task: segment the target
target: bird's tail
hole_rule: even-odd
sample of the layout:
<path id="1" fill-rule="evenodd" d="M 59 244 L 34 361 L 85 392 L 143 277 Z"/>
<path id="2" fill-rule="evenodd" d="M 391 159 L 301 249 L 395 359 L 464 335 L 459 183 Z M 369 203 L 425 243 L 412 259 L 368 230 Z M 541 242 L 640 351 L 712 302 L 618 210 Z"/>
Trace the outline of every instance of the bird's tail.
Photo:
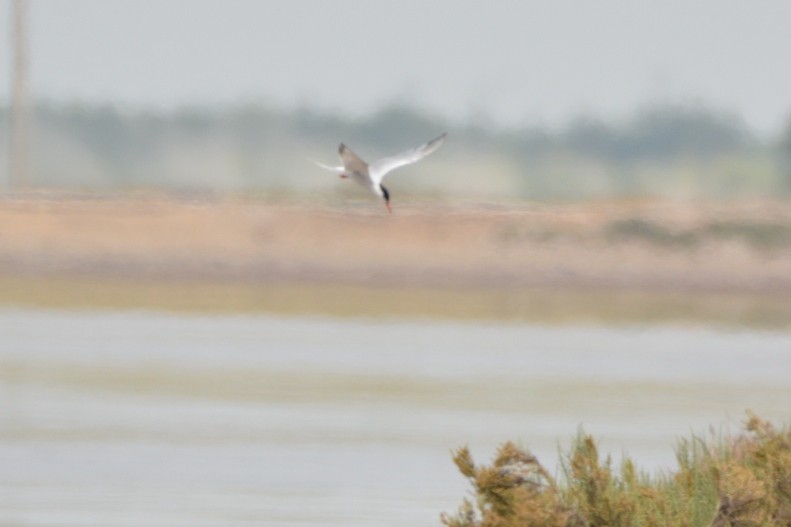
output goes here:
<path id="1" fill-rule="evenodd" d="M 344 167 L 336 167 L 330 166 L 314 160 L 307 158 L 306 157 L 307 160 L 312 162 L 319 166 L 320 167 L 335 173 L 339 175 L 344 173 L 345 171 Z"/>

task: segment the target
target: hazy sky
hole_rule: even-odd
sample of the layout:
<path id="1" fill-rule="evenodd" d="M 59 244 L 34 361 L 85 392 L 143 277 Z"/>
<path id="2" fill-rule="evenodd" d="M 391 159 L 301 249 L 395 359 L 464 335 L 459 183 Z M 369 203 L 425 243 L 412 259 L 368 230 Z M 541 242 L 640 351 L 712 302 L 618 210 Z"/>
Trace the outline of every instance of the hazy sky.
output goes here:
<path id="1" fill-rule="evenodd" d="M 163 106 L 200 102 L 258 101 L 293 106 L 303 104 L 360 114 L 398 98 L 455 119 L 489 117 L 497 123 L 559 125 L 580 112 L 610 118 L 626 117 L 643 102 L 698 100 L 712 107 L 735 111 L 762 132 L 776 132 L 791 113 L 791 0 L 545 0 L 270 0 L 31 0 L 32 89 L 37 96 L 60 100 L 80 99 Z M 9 73 L 9 0 L 0 0 L 5 36 L 0 71 Z M 7 98 L 9 82 L 3 82 L 0 94 Z"/>

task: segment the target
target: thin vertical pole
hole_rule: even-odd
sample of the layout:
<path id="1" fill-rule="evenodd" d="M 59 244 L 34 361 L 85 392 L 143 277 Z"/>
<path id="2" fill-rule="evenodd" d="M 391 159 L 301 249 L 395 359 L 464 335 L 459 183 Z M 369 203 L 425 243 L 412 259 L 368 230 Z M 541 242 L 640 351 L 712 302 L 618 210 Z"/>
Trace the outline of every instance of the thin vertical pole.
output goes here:
<path id="1" fill-rule="evenodd" d="M 23 189 L 29 186 L 29 106 L 28 90 L 29 64 L 29 52 L 27 28 L 29 5 L 28 0 L 12 0 L 11 4 L 12 14 L 11 18 L 12 30 L 12 90 L 11 113 L 10 154 L 10 189 L 15 190 Z"/>

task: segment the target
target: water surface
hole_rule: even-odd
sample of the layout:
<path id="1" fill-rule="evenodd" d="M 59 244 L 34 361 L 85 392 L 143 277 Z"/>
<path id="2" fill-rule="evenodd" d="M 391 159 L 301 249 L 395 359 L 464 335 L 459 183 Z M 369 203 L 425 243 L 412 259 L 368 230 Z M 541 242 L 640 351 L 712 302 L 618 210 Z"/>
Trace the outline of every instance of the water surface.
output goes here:
<path id="1" fill-rule="evenodd" d="M 262 525 L 327 526 L 437 525 L 440 512 L 455 510 L 468 487 L 451 462 L 451 449 L 468 443 L 479 460 L 489 460 L 498 442 L 515 440 L 530 448 L 554 471 L 558 444 L 566 446 L 580 424 L 602 441 L 602 448 L 618 458 L 625 450 L 646 468 L 672 467 L 674 439 L 715 426 L 737 428 L 747 408 L 770 420 L 791 422 L 791 337 L 789 333 L 699 328 L 620 326 L 540 326 L 498 322 L 455 322 L 265 315 L 171 314 L 153 311 L 63 310 L 5 307 L 0 312 L 0 524 L 12 526 L 199 526 Z"/>

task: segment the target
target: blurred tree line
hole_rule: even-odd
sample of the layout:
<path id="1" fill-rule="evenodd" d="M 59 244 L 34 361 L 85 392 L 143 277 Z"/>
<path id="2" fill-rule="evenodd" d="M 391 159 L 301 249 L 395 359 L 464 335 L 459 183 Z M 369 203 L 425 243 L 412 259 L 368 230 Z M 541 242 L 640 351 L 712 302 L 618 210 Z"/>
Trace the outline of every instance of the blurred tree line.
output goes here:
<path id="1" fill-rule="evenodd" d="M 35 108 L 31 146 L 33 184 L 44 187 L 118 189 L 153 188 L 234 191 L 320 192 L 338 183 L 310 163 L 309 158 L 335 163 L 337 144 L 342 140 L 367 159 L 405 149 L 448 130 L 450 138 L 441 153 L 425 160 L 429 167 L 403 176 L 410 192 L 440 195 L 512 196 L 531 199 L 569 199 L 649 196 L 704 197 L 774 196 L 791 193 L 791 121 L 781 138 L 760 139 L 736 116 L 695 105 L 654 105 L 638 111 L 629 119 L 617 122 L 584 115 L 557 129 L 538 127 L 503 128 L 474 122 L 453 123 L 405 104 L 393 104 L 365 117 L 351 118 L 306 107 L 288 111 L 257 105 L 240 105 L 228 108 L 188 107 L 165 111 L 131 110 L 108 105 L 70 104 L 40 104 Z M 0 109 L 3 139 L 0 156 L 7 157 L 9 111 Z"/>

